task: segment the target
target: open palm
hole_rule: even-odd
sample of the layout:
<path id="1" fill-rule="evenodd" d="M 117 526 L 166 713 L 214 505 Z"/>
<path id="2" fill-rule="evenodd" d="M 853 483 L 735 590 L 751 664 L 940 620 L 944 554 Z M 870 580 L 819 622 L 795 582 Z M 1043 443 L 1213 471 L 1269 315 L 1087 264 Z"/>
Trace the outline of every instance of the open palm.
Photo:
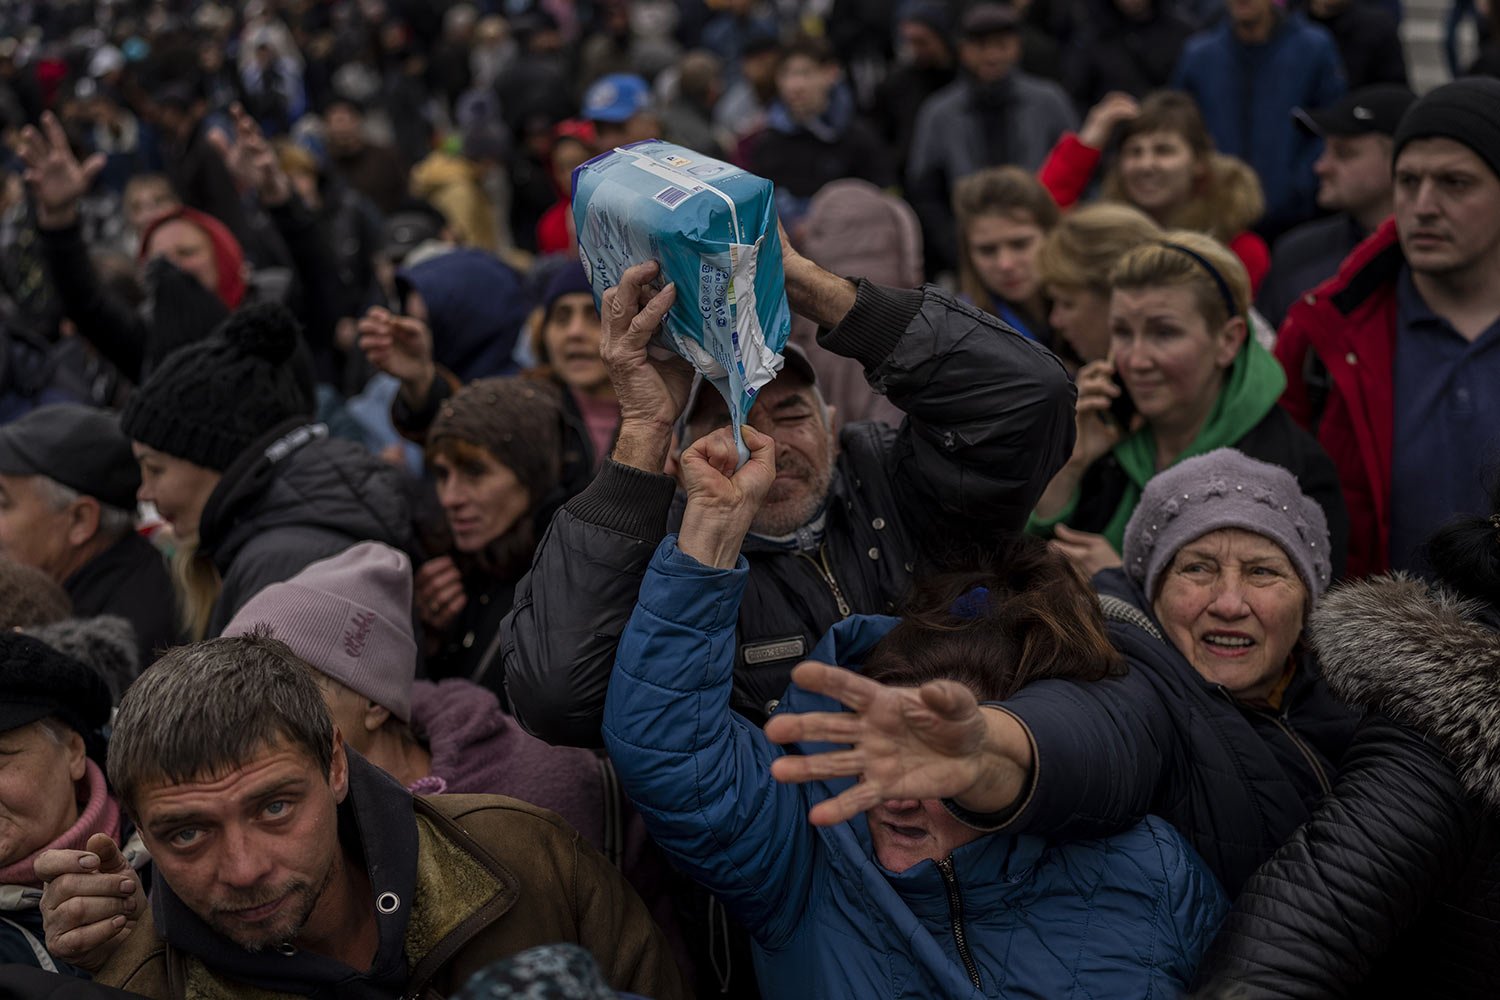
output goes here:
<path id="1" fill-rule="evenodd" d="M 792 677 L 797 686 L 833 697 L 848 708 L 847 712 L 775 715 L 766 726 L 767 737 L 778 743 L 827 742 L 849 747 L 814 754 L 786 756 L 773 763 L 772 774 L 779 781 L 795 783 L 855 776 L 860 781 L 839 795 L 814 806 L 808 817 L 817 826 L 840 823 L 887 800 L 956 798 L 973 788 L 984 770 L 980 752 L 987 732 L 978 702 L 969 689 L 953 681 L 934 681 L 917 688 L 886 686 L 849 670 L 807 661 L 796 668 Z"/>
<path id="2" fill-rule="evenodd" d="M 61 124 L 54 114 L 46 111 L 41 118 L 41 130 L 29 125 L 20 134 L 19 152 L 26 165 L 25 178 L 36 204 L 39 221 L 45 228 L 70 224 L 75 214 L 78 201 L 85 195 L 106 163 L 104 155 L 97 152 L 81 163 L 73 153 Z"/>

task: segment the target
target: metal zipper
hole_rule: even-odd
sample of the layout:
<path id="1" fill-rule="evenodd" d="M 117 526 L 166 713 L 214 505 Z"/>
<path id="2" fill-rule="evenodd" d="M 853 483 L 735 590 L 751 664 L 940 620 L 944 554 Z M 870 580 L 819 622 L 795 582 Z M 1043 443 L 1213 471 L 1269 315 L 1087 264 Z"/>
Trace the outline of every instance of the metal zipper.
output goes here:
<path id="1" fill-rule="evenodd" d="M 837 607 L 842 618 L 848 618 L 852 613 L 851 607 L 847 602 L 833 574 L 827 555 L 826 542 L 819 546 L 818 553 L 819 558 L 815 560 L 805 552 L 799 552 L 798 555 L 810 562 L 832 594 L 836 601 Z"/>
<path id="2" fill-rule="evenodd" d="M 1313 771 L 1321 790 L 1325 794 L 1331 793 L 1331 784 L 1324 769 L 1309 745 L 1296 733 L 1287 720 L 1286 714 L 1278 715 L 1260 710 L 1239 702 L 1228 689 L 1221 685 L 1216 686 L 1232 704 L 1250 711 L 1273 722 L 1281 730 L 1304 757 Z"/>
<path id="3" fill-rule="evenodd" d="M 1296 733 L 1286 720 L 1284 713 L 1281 717 L 1269 716 L 1282 730 L 1304 756 L 1313 770 L 1323 793 L 1328 794 L 1331 790 L 1331 784 L 1323 768 L 1310 748 Z"/>
<path id="4" fill-rule="evenodd" d="M 952 931 L 960 958 L 975 989 L 982 989 L 979 972 L 967 945 L 963 922 L 962 898 L 951 856 L 936 862 L 936 866 L 942 875 L 947 889 Z"/>

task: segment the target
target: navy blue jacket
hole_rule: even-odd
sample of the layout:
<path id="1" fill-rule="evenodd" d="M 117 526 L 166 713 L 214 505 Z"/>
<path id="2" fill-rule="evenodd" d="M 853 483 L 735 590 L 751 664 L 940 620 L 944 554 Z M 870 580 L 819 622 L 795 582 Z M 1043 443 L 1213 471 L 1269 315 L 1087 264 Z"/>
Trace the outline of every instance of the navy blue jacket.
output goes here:
<path id="1" fill-rule="evenodd" d="M 1166 819 L 1187 837 L 1233 898 L 1247 879 L 1310 815 L 1312 808 L 1329 789 L 1358 718 L 1331 694 L 1312 655 L 1302 656 L 1277 712 L 1243 705 L 1228 690 L 1201 677 L 1163 635 L 1143 593 L 1117 569 L 1097 575 L 1095 585 L 1106 598 L 1111 640 L 1127 659 L 1126 674 L 1089 684 L 1053 680 L 1031 685 L 1003 705 L 1029 727 L 1036 744 L 1036 764 L 1032 787 L 1008 822 L 983 824 L 1008 832 L 1074 837 L 1095 836 L 1125 827 L 1150 813 Z"/>
<path id="2" fill-rule="evenodd" d="M 744 556 L 733 571 L 708 568 L 680 552 L 672 535 L 660 544 L 641 587 L 639 603 L 623 636 L 606 700 L 604 736 L 621 781 L 654 837 L 679 867 L 714 893 L 755 939 L 756 972 L 765 997 L 951 997 L 1175 997 L 1192 973 L 1224 910 L 1224 894 L 1180 835 L 1154 817 L 1103 839 L 1061 843 L 1035 836 L 981 835 L 940 863 L 928 860 L 896 874 L 877 862 L 864 816 L 834 827 L 816 828 L 806 820 L 810 805 L 851 787 L 852 779 L 787 786 L 772 779 L 769 765 L 785 752 L 729 708 L 738 606 L 749 572 Z M 812 656 L 826 663 L 856 664 L 896 622 L 890 617 L 854 616 L 834 626 Z M 839 711 L 837 703 L 791 687 L 778 710 Z"/>
<path id="3" fill-rule="evenodd" d="M 1188 92 L 1197 101 L 1218 150 L 1249 162 L 1259 177 L 1267 200 L 1261 230 L 1276 234 L 1315 215 L 1316 178 L 1311 167 L 1321 149 L 1321 141 L 1302 130 L 1292 119 L 1293 108 L 1322 108 L 1334 102 L 1346 90 L 1341 58 L 1333 36 L 1298 13 L 1286 14 L 1265 44 L 1248 47 L 1236 39 L 1228 22 L 1193 36 L 1186 44 L 1173 75 L 1172 87 Z"/>

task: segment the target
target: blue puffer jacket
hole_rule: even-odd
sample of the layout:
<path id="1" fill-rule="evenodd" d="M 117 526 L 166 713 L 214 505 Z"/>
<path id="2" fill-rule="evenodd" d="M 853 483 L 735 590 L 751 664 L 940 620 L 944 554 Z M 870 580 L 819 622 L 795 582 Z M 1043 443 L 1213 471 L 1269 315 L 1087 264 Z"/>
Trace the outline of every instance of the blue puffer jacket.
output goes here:
<path id="1" fill-rule="evenodd" d="M 1074 997 L 1175 997 L 1186 983 L 1227 907 L 1221 890 L 1183 838 L 1153 817 L 1113 837 L 1057 845 L 1032 836 L 984 835 L 939 864 L 926 860 L 898 875 L 877 863 L 864 816 L 833 828 L 814 828 L 805 818 L 810 805 L 850 787 L 850 779 L 801 786 L 781 785 L 770 776 L 770 763 L 784 752 L 729 708 L 737 610 L 748 570 L 743 557 L 734 571 L 711 570 L 678 551 L 671 535 L 659 547 L 641 587 L 639 603 L 623 636 L 606 703 L 604 737 L 623 784 L 655 837 L 678 866 L 715 893 L 755 938 L 757 975 L 764 995 L 775 997 Z M 861 615 L 834 626 L 812 658 L 842 664 L 857 663 L 896 622 L 891 618 Z M 836 703 L 792 687 L 781 709 L 835 711 Z"/>
<path id="2" fill-rule="evenodd" d="M 1315 215 L 1317 180 L 1311 168 L 1322 147 L 1321 140 L 1300 128 L 1292 117 L 1293 108 L 1324 108 L 1339 98 L 1346 88 L 1338 46 L 1327 30 L 1296 13 L 1284 16 L 1266 43 L 1249 47 L 1236 39 L 1228 22 L 1193 36 L 1183 49 L 1171 82 L 1174 89 L 1184 90 L 1196 99 L 1218 150 L 1248 162 L 1259 176 L 1267 202 L 1262 228 L 1276 233 Z"/>

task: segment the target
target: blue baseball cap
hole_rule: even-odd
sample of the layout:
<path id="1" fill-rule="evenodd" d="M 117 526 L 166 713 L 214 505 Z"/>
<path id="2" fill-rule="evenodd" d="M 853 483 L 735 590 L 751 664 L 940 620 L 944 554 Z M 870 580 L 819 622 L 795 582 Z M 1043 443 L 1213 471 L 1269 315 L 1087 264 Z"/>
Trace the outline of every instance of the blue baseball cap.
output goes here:
<path id="1" fill-rule="evenodd" d="M 649 106 L 651 98 L 649 85 L 642 77 L 631 74 L 612 74 L 602 77 L 590 86 L 584 97 L 582 116 L 592 121 L 615 123 L 624 122 Z"/>

